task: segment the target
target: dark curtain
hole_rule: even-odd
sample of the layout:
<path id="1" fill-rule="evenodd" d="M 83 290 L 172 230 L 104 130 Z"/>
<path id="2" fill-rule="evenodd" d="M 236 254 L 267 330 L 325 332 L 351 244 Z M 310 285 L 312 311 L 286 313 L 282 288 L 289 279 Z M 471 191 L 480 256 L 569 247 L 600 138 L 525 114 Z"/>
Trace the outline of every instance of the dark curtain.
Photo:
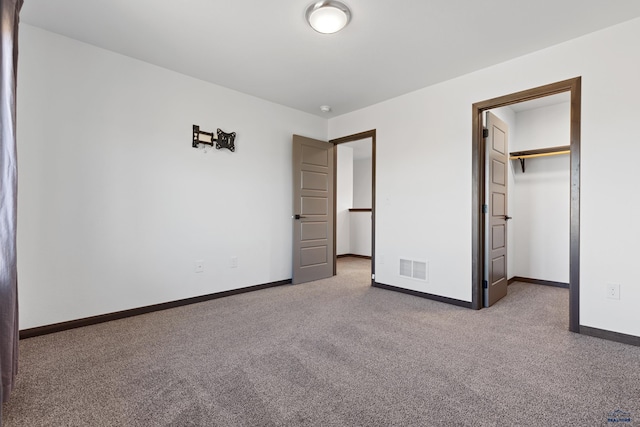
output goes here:
<path id="1" fill-rule="evenodd" d="M 0 244 L 1 248 L 0 259 L 0 397 L 2 402 L 7 401 L 13 388 L 17 371 L 18 353 L 18 307 L 17 284 L 16 241 L 17 189 L 16 130 L 16 86 L 19 12 L 22 6 L 23 0 L 0 0 L 0 61 L 1 65 L 0 86 Z M 2 411 L 0 406 L 0 426 L 2 423 Z"/>

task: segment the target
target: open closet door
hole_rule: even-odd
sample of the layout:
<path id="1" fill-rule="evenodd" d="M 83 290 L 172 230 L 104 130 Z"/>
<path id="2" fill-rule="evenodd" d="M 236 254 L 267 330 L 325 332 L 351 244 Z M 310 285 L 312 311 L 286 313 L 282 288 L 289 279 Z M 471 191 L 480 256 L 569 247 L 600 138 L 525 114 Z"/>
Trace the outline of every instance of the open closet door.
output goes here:
<path id="1" fill-rule="evenodd" d="M 334 145 L 330 143 L 294 135 L 293 140 L 293 261 L 292 283 L 297 284 L 317 280 L 333 276 L 334 270 Z"/>
<path id="2" fill-rule="evenodd" d="M 508 127 L 504 122 L 491 113 L 487 111 L 486 126 L 488 133 L 486 140 L 487 160 L 487 180 L 486 203 L 488 207 L 485 217 L 485 273 L 484 306 L 489 307 L 507 295 L 507 220 L 510 219 L 507 214 L 508 132 Z"/>

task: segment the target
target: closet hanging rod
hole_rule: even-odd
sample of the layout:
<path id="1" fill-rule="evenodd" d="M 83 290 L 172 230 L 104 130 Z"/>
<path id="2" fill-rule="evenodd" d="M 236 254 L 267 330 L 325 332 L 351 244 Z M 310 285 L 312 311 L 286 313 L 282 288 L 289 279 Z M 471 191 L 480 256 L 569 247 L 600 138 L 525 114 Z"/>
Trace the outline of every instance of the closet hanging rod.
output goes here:
<path id="1" fill-rule="evenodd" d="M 510 154 L 510 158 L 511 160 L 520 159 L 533 158 L 538 157 L 551 156 L 565 154 L 569 154 L 571 150 L 563 150 L 565 151 L 561 151 L 549 153 L 532 154 L 520 155 L 515 155 L 515 156 Z"/>
<path id="2" fill-rule="evenodd" d="M 509 153 L 511 160 L 519 160 L 524 174 L 525 170 L 525 159 L 538 157 L 559 155 L 564 154 L 570 154 L 570 146 L 560 146 L 558 147 L 552 147 L 540 149 L 530 150 L 517 152 L 513 152 Z"/>

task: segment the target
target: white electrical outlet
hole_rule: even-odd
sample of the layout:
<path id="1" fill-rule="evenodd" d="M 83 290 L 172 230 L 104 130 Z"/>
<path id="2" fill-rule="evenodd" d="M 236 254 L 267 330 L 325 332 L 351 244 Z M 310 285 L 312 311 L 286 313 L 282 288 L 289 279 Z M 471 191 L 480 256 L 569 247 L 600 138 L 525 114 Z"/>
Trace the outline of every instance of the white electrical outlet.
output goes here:
<path id="1" fill-rule="evenodd" d="M 201 260 L 196 260 L 194 264 L 194 272 L 196 273 L 200 273 L 204 271 L 204 262 Z"/>
<path id="2" fill-rule="evenodd" d="M 607 284 L 606 289 L 606 294 L 607 298 L 619 300 L 620 298 L 620 285 L 618 284 Z"/>
<path id="3" fill-rule="evenodd" d="M 238 266 L 238 257 L 234 257 L 236 256 L 230 258 L 230 268 L 237 268 Z"/>

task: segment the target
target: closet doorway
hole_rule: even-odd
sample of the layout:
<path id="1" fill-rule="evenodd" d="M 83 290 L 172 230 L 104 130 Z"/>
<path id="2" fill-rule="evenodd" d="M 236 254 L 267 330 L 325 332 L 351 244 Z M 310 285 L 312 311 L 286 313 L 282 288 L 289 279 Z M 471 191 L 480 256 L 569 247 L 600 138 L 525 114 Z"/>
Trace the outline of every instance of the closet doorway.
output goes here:
<path id="1" fill-rule="evenodd" d="M 485 192 L 487 178 L 486 155 L 483 122 L 483 115 L 487 111 L 532 100 L 567 92 L 570 99 L 570 121 L 569 142 L 570 150 L 569 159 L 570 163 L 569 240 L 569 330 L 580 333 L 579 314 L 580 229 L 579 225 L 580 191 L 580 133 L 581 111 L 581 77 L 567 80 L 479 102 L 472 105 L 472 174 L 473 178 L 472 213 L 472 308 L 479 309 L 483 306 L 485 244 L 486 240 L 484 211 L 487 204 Z"/>
<path id="2" fill-rule="evenodd" d="M 375 222 L 375 129 L 357 134 L 329 141 L 335 144 L 336 165 L 334 214 L 335 232 L 334 241 L 336 258 L 362 258 L 371 260 L 371 277 L 374 282 Z M 334 272 L 337 273 L 337 264 L 335 263 Z"/>
<path id="3" fill-rule="evenodd" d="M 490 110 L 486 113 L 485 126 L 490 129 L 496 126 L 487 121 L 489 115 L 498 119 L 501 126 L 505 127 L 504 140 L 506 158 L 504 166 L 500 162 L 500 182 L 504 183 L 507 205 L 501 217 L 497 217 L 499 227 L 492 223 L 492 228 L 506 231 L 506 238 L 493 230 L 486 230 L 487 239 L 485 253 L 491 256 L 485 260 L 485 281 L 492 270 L 494 253 L 504 253 L 504 296 L 507 292 L 506 279 L 508 283 L 521 282 L 569 288 L 569 233 L 570 167 L 569 163 L 570 119 L 570 95 L 566 92 Z M 492 166 L 491 162 L 488 166 L 490 190 L 496 173 L 491 173 Z M 491 305 L 486 288 L 484 302 L 485 307 Z M 491 129 L 487 149 L 492 152 Z M 496 235 L 501 250 L 494 250 Z M 485 221 L 491 218 L 491 204 Z M 489 279 L 489 285 L 493 285 L 493 280 Z"/>

